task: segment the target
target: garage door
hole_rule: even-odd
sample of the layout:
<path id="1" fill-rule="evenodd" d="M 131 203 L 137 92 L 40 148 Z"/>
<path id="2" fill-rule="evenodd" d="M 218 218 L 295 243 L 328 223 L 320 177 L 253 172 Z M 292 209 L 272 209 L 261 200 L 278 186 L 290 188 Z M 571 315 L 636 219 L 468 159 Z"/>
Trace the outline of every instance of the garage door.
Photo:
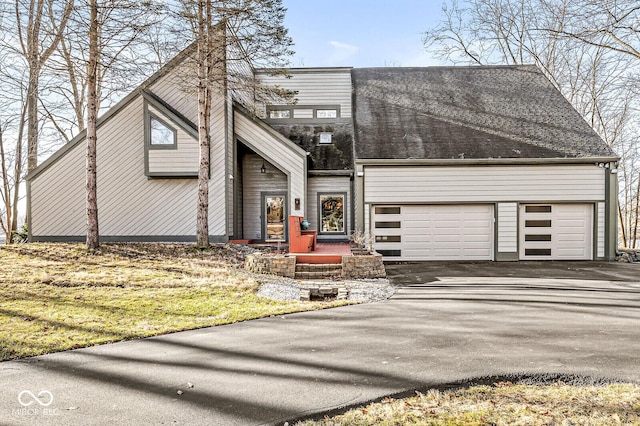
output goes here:
<path id="1" fill-rule="evenodd" d="M 589 204 L 529 204 L 520 206 L 520 228 L 519 232 L 520 248 L 520 259 L 525 260 L 587 260 L 592 259 L 592 250 L 593 206 Z"/>
<path id="2" fill-rule="evenodd" d="M 492 205 L 403 205 L 401 206 L 373 206 L 371 228 L 375 237 L 375 249 L 388 260 L 493 260 L 493 230 L 494 214 Z"/>

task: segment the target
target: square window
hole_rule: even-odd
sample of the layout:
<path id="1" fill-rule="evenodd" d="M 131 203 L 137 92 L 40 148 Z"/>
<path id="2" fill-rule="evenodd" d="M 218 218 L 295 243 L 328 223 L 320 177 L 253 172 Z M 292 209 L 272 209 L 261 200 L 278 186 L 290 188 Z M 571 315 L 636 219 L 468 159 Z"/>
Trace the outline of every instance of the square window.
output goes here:
<path id="1" fill-rule="evenodd" d="M 316 111 L 316 118 L 323 119 L 333 118 L 337 118 L 337 110 L 333 109 L 320 109 Z"/>
<path id="2" fill-rule="evenodd" d="M 320 203 L 320 233 L 345 233 L 344 220 L 345 195 L 341 194 L 320 195 L 319 199 Z"/>
<path id="3" fill-rule="evenodd" d="M 272 119 L 287 119 L 291 118 L 291 110 L 287 109 L 283 109 L 281 110 L 270 110 L 269 113 L 269 118 Z"/>
<path id="4" fill-rule="evenodd" d="M 330 132 L 323 132 L 319 133 L 319 143 L 322 144 L 331 144 L 332 142 L 332 133 Z"/>
<path id="5" fill-rule="evenodd" d="M 150 118 L 150 127 L 151 131 L 150 140 L 150 144 L 154 146 L 169 146 L 176 145 L 176 140 L 177 138 L 176 131 L 163 122 L 156 118 L 152 116 Z"/>

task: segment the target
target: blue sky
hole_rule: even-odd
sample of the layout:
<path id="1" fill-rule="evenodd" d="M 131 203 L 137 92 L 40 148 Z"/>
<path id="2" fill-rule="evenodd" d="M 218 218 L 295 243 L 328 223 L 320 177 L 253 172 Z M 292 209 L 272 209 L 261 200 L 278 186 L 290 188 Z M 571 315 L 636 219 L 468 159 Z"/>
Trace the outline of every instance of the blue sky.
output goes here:
<path id="1" fill-rule="evenodd" d="M 284 0 L 283 4 L 288 9 L 285 24 L 294 40 L 296 53 L 292 61 L 292 67 L 339 66 L 373 67 L 380 66 L 424 66 L 440 64 L 424 50 L 422 43 L 422 32 L 439 21 L 441 16 L 442 1 L 436 0 Z"/>

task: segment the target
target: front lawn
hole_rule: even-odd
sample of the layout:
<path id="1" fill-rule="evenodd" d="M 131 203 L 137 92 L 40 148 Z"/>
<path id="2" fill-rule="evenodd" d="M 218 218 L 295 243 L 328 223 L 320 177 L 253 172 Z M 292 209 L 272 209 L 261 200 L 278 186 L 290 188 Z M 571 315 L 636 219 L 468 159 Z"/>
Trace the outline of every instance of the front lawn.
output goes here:
<path id="1" fill-rule="evenodd" d="M 517 425 L 533 426 L 538 425 L 640 425 L 640 386 L 632 384 L 617 384 L 606 386 L 572 386 L 561 383 L 543 386 L 514 384 L 505 382 L 490 386 L 477 386 L 454 391 L 432 391 L 405 399 L 387 399 L 382 402 L 351 410 L 341 415 L 319 421 L 300 422 L 297 426 L 378 425 Z"/>
<path id="2" fill-rule="evenodd" d="M 88 255 L 83 245 L 51 243 L 17 245 L 0 247 L 0 360 L 36 355 L 128 339 L 209 326 L 225 324 L 272 315 L 323 308 L 332 304 L 273 301 L 257 297 L 254 293 L 260 285 L 255 276 L 241 270 L 243 255 L 238 246 L 218 246 L 202 251 L 190 245 L 140 244 L 104 244 L 97 255 Z"/>

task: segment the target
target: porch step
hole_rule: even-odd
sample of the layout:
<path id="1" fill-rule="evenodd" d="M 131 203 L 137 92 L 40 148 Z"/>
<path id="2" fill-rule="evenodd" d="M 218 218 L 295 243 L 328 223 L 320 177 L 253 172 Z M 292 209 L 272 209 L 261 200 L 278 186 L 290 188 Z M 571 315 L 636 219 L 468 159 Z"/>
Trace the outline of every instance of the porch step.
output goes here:
<path id="1" fill-rule="evenodd" d="M 298 279 L 326 279 L 340 277 L 342 273 L 342 264 L 316 264 L 296 263 L 295 278 Z"/>
<path id="2" fill-rule="evenodd" d="M 313 253 L 305 253 L 301 254 L 297 253 L 294 253 L 296 257 L 298 262 L 304 264 L 325 264 L 323 265 L 332 264 L 338 266 L 342 264 L 342 254 L 330 254 L 311 252 Z"/>

